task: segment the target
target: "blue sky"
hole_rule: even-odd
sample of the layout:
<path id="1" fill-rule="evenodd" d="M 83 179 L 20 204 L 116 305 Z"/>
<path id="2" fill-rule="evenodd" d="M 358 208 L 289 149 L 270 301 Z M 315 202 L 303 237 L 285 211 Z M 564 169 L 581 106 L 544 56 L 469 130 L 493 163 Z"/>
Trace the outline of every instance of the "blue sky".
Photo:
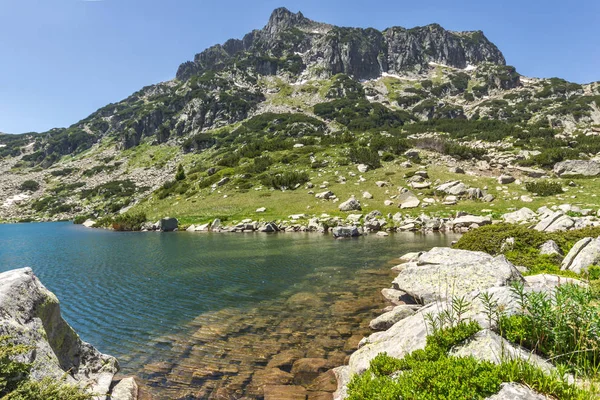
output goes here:
<path id="1" fill-rule="evenodd" d="M 284 6 L 293 11 L 301 11 L 309 18 L 338 25 L 383 28 L 391 26 L 412 27 L 436 22 L 451 30 L 482 30 L 503 52 L 508 62 L 524 75 L 540 77 L 559 77 L 582 83 L 600 80 L 600 2 L 593 0 L 576 1 L 506 0 L 490 2 L 478 0 L 381 1 L 334 0 L 276 1 L 224 0 L 220 1 L 182 0 L 0 0 L 0 132 L 16 133 L 45 130 L 71 125 L 104 105 L 121 100 L 144 86 L 173 78 L 179 64 L 193 58 L 194 54 L 215 43 L 221 43 L 232 37 L 239 38 L 251 30 L 264 26 L 273 8 Z"/>

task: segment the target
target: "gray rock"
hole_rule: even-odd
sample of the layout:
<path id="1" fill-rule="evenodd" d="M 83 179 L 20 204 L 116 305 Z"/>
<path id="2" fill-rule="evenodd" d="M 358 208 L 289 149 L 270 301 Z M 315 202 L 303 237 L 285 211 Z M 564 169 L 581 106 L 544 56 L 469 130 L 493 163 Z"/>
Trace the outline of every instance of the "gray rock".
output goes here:
<path id="1" fill-rule="evenodd" d="M 366 173 L 369 169 L 368 165 L 362 164 L 358 164 L 357 167 L 358 171 L 362 173 Z"/>
<path id="2" fill-rule="evenodd" d="M 230 179 L 227 177 L 225 177 L 223 178 L 216 183 L 216 187 L 217 186 L 219 187 L 224 185 L 229 182 Z"/>
<path id="3" fill-rule="evenodd" d="M 467 193 L 467 186 L 459 181 L 451 181 L 438 186 L 436 190 L 450 195 L 461 196 Z"/>
<path id="4" fill-rule="evenodd" d="M 210 229 L 211 231 L 218 230 L 221 226 L 221 220 L 219 219 L 214 219 L 210 225 Z"/>
<path id="5" fill-rule="evenodd" d="M 449 172 L 457 174 L 464 174 L 465 172 L 463 168 L 459 167 L 453 167 L 449 169 Z"/>
<path id="6" fill-rule="evenodd" d="M 195 225 L 191 225 L 185 230 L 188 232 L 194 232 L 196 228 L 196 226 Z"/>
<path id="7" fill-rule="evenodd" d="M 548 361 L 510 342 L 489 329 L 486 329 L 479 332 L 462 344 L 455 347 L 449 354 L 459 357 L 468 357 L 470 356 L 482 361 L 488 361 L 498 365 L 505 360 L 511 360 L 516 359 L 525 360 L 529 363 L 547 372 L 554 370 L 554 366 Z"/>
<path id="8" fill-rule="evenodd" d="M 326 192 L 317 193 L 315 196 L 315 198 L 319 199 L 323 199 L 327 200 L 335 196 L 333 192 L 329 191 L 324 191 Z"/>
<path id="9" fill-rule="evenodd" d="M 479 188 L 468 188 L 467 190 L 466 197 L 469 199 L 473 199 L 475 200 L 480 199 L 484 197 L 484 195 L 483 191 Z"/>
<path id="10" fill-rule="evenodd" d="M 410 186 L 414 189 L 420 190 L 429 188 L 431 185 L 431 183 L 429 182 L 412 182 Z"/>
<path id="11" fill-rule="evenodd" d="M 556 242 L 552 240 L 548 240 L 540 246 L 539 251 L 540 249 L 540 255 L 558 256 L 562 256 L 563 254 L 562 250 L 559 247 L 556 243 Z"/>
<path id="12" fill-rule="evenodd" d="M 500 175 L 502 176 L 498 177 L 498 183 L 502 185 L 510 184 L 511 183 L 515 182 L 515 178 L 513 176 L 507 175 Z"/>
<path id="13" fill-rule="evenodd" d="M 401 209 L 414 208 L 419 206 L 420 205 L 420 201 L 416 196 L 415 194 L 409 191 L 400 194 L 397 198 L 398 202 L 399 200 L 399 205 Z"/>
<path id="14" fill-rule="evenodd" d="M 519 223 L 528 222 L 533 220 L 537 218 L 537 214 L 533 211 L 526 207 L 520 209 L 511 213 L 504 214 L 502 217 L 505 222 L 510 223 Z"/>
<path id="15" fill-rule="evenodd" d="M 594 265 L 600 263 L 600 238 L 593 239 L 588 237 L 589 238 L 584 238 L 577 242 L 565 257 L 561 265 L 561 270 L 567 270 L 579 273 L 586 271 L 590 265 Z"/>
<path id="16" fill-rule="evenodd" d="M 545 396 L 536 392 L 529 388 L 521 384 L 512 382 L 510 383 L 503 383 L 501 386 L 501 390 L 496 394 L 492 396 L 485 399 L 486 400 L 545 400 L 549 399 Z"/>
<path id="17" fill-rule="evenodd" d="M 483 216 L 465 215 L 454 219 L 449 223 L 456 228 L 465 227 L 469 227 L 474 224 L 481 226 L 488 225 L 492 223 L 491 217 Z"/>
<path id="18" fill-rule="evenodd" d="M 476 290 L 483 290 L 493 287 L 504 286 L 514 281 L 522 280 L 522 276 L 511 263 L 502 256 L 494 257 L 482 252 L 475 252 L 445 248 L 435 248 L 420 255 L 417 261 L 417 265 L 409 265 L 403 269 L 393 282 L 394 288 L 407 293 L 421 304 L 427 304 L 444 299 L 448 296 L 461 296 Z"/>
<path id="19" fill-rule="evenodd" d="M 358 210 L 358 211 L 362 210 L 360 203 L 353 195 L 351 198 L 344 202 L 339 205 L 339 210 L 341 211 L 345 211 L 345 212 Z"/>
<path id="20" fill-rule="evenodd" d="M 516 167 L 515 169 L 530 177 L 535 178 L 540 178 L 546 175 L 546 171 L 542 170 L 524 167 Z"/>
<path id="21" fill-rule="evenodd" d="M 397 322 L 414 314 L 421 307 L 413 305 L 398 305 L 393 308 L 393 310 L 385 313 L 372 320 L 369 325 L 371 329 L 376 330 L 386 330 Z"/>
<path id="22" fill-rule="evenodd" d="M 110 400 L 138 400 L 138 386 L 133 377 L 129 377 L 121 380 L 113 389 L 110 396 Z"/>
<path id="23" fill-rule="evenodd" d="M 175 218 L 167 217 L 161 219 L 158 224 L 158 230 L 165 232 L 170 232 L 175 231 L 178 227 L 179 224 L 177 219 Z"/>
<path id="24" fill-rule="evenodd" d="M 572 218 L 565 215 L 560 211 L 557 211 L 543 218 L 533 229 L 543 232 L 552 232 L 568 230 L 574 226 L 575 222 Z"/>
<path id="25" fill-rule="evenodd" d="M 568 161 L 563 161 L 556 164 L 553 169 L 554 173 L 560 177 L 564 178 L 568 177 L 587 176 L 596 176 L 600 175 L 600 163 L 592 160 L 566 160 Z"/>
<path id="26" fill-rule="evenodd" d="M 492 202 L 496 199 L 495 198 L 492 194 L 486 194 L 482 199 L 482 201 L 487 202 Z"/>
<path id="27" fill-rule="evenodd" d="M 95 393 L 108 393 L 112 379 L 119 369 L 117 360 L 113 357 L 102 354 L 91 345 L 82 341 L 70 325 L 62 318 L 58 299 L 39 281 L 30 268 L 24 268 L 0 273 L 0 335 L 10 336 L 17 343 L 35 348 L 25 356 L 33 365 L 31 377 L 37 380 L 47 377 L 59 380 L 66 376 L 66 382 L 84 387 Z M 103 394 L 98 399 L 106 399 Z"/>
<path id="28" fill-rule="evenodd" d="M 91 228 L 95 226 L 96 225 L 96 221 L 89 219 L 88 219 L 81 225 L 87 228 Z"/>
<path id="29" fill-rule="evenodd" d="M 349 227 L 336 227 L 332 229 L 332 233 L 334 238 L 341 238 L 356 237 L 360 236 L 360 233 L 357 227 L 353 226 Z"/>
<path id="30" fill-rule="evenodd" d="M 260 230 L 260 232 L 267 233 L 271 233 L 278 232 L 279 230 L 278 226 L 273 222 L 267 222 Z"/>
<path id="31" fill-rule="evenodd" d="M 366 191 L 362 193 L 364 194 L 362 195 L 364 199 L 373 199 L 373 195 L 370 192 Z"/>

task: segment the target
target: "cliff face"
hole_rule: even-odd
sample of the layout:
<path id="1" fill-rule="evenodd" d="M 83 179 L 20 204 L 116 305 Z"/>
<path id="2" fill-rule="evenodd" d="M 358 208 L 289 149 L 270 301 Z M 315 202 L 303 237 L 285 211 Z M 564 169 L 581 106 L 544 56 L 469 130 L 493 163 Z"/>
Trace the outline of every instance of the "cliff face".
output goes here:
<path id="1" fill-rule="evenodd" d="M 33 364 L 31 377 L 38 380 L 49 376 L 59 381 L 65 375 L 68 382 L 87 388 L 93 393 L 108 394 L 113 377 L 119 370 L 118 362 L 114 357 L 102 354 L 91 345 L 82 341 L 70 325 L 62 318 L 58 299 L 39 281 L 30 268 L 24 268 L 6 272 L 0 274 L 0 335 L 8 336 L 17 343 L 32 346 L 33 350 L 28 353 L 25 361 Z M 105 399 L 104 395 L 98 399 Z"/>
<path id="2" fill-rule="evenodd" d="M 302 70 L 317 70 L 311 76 L 328 77 L 342 72 L 356 79 L 373 79 L 384 73 L 397 73 L 409 70 L 419 71 L 432 62 L 460 68 L 487 62 L 505 65 L 505 60 L 502 54 L 494 44 L 489 41 L 481 31 L 465 32 L 450 32 L 435 24 L 409 29 L 394 27 L 381 31 L 371 28 L 366 29 L 337 27 L 309 20 L 300 13 L 295 14 L 283 8 L 274 11 L 267 25 L 261 30 L 252 31 L 241 40 L 232 39 L 222 45 L 216 45 L 196 55 L 193 62 L 186 62 L 180 66 L 176 76 L 180 80 L 187 80 L 192 76 L 208 70 L 222 69 L 249 56 L 300 58 Z M 270 71 L 275 74 L 278 68 L 274 68 Z"/>

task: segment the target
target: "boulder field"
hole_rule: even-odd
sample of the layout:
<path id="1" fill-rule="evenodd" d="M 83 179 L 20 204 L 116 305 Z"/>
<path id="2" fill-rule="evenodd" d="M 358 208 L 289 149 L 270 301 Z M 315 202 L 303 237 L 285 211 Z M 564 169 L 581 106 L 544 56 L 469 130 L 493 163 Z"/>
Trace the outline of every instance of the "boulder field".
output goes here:
<path id="1" fill-rule="evenodd" d="M 390 288 L 383 289 L 382 294 L 395 305 L 371 322 L 371 328 L 378 331 L 360 341 L 358 350 L 350 356 L 348 365 L 333 369 L 339 383 L 333 399 L 340 400 L 347 397 L 347 386 L 353 375 L 364 373 L 377 355 L 384 352 L 393 357 L 402 358 L 414 351 L 425 347 L 427 335 L 431 332 L 427 321 L 451 307 L 452 299 L 463 298 L 471 304 L 463 318 L 475 321 L 481 326 L 481 330 L 468 340 L 454 348 L 450 354 L 458 356 L 472 356 L 479 360 L 485 360 L 499 364 L 504 357 L 524 359 L 545 371 L 552 371 L 556 368 L 548 361 L 515 344 L 508 341 L 494 332 L 495 323 L 488 318 L 481 297 L 483 293 L 492 294 L 507 316 L 519 311 L 519 300 L 511 288 L 514 282 L 522 283 L 526 292 L 551 292 L 564 283 L 586 284 L 575 279 L 543 274 L 524 277 L 515 266 L 503 256 L 494 257 L 486 253 L 445 248 L 435 248 L 427 252 L 409 254 L 401 258 L 402 263 L 392 269 L 400 272 Z M 547 398 L 526 387 L 518 384 L 508 382 L 503 384 L 500 392 L 487 399 L 523 399 L 530 400 Z M 578 258 L 592 259 L 590 254 L 597 255 L 596 239 L 586 238 L 564 258 L 567 265 L 580 265 Z"/>

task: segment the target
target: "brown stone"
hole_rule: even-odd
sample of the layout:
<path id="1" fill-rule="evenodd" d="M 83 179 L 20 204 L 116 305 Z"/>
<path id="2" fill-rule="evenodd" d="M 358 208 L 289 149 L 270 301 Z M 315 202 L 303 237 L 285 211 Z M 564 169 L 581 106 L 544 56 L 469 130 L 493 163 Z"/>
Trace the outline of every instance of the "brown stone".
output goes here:
<path id="1" fill-rule="evenodd" d="M 281 368 L 285 370 L 290 370 L 294 362 L 299 359 L 305 357 L 305 352 L 301 350 L 297 349 L 288 349 L 290 350 L 285 350 L 273 356 L 267 365 L 267 368 Z"/>
<path id="2" fill-rule="evenodd" d="M 301 386 L 285 385 L 269 385 L 264 387 L 264 400 L 306 400 L 307 393 L 306 389 Z"/>
<path id="3" fill-rule="evenodd" d="M 331 392 L 308 392 L 308 400 L 333 400 L 333 393 Z"/>
<path id="4" fill-rule="evenodd" d="M 294 376 L 294 383 L 304 385 L 309 384 L 321 374 L 334 367 L 335 365 L 328 360 L 320 358 L 306 358 L 297 360 L 293 365 L 292 372 Z"/>
<path id="5" fill-rule="evenodd" d="M 316 377 L 308 389 L 312 391 L 321 392 L 335 392 L 337 389 L 337 379 L 332 369 Z"/>
<path id="6" fill-rule="evenodd" d="M 252 385 L 258 387 L 263 387 L 266 385 L 287 385 L 291 383 L 293 379 L 293 375 L 287 372 L 281 370 L 277 368 L 265 368 L 267 369 L 257 371 L 253 374 L 252 381 Z"/>

